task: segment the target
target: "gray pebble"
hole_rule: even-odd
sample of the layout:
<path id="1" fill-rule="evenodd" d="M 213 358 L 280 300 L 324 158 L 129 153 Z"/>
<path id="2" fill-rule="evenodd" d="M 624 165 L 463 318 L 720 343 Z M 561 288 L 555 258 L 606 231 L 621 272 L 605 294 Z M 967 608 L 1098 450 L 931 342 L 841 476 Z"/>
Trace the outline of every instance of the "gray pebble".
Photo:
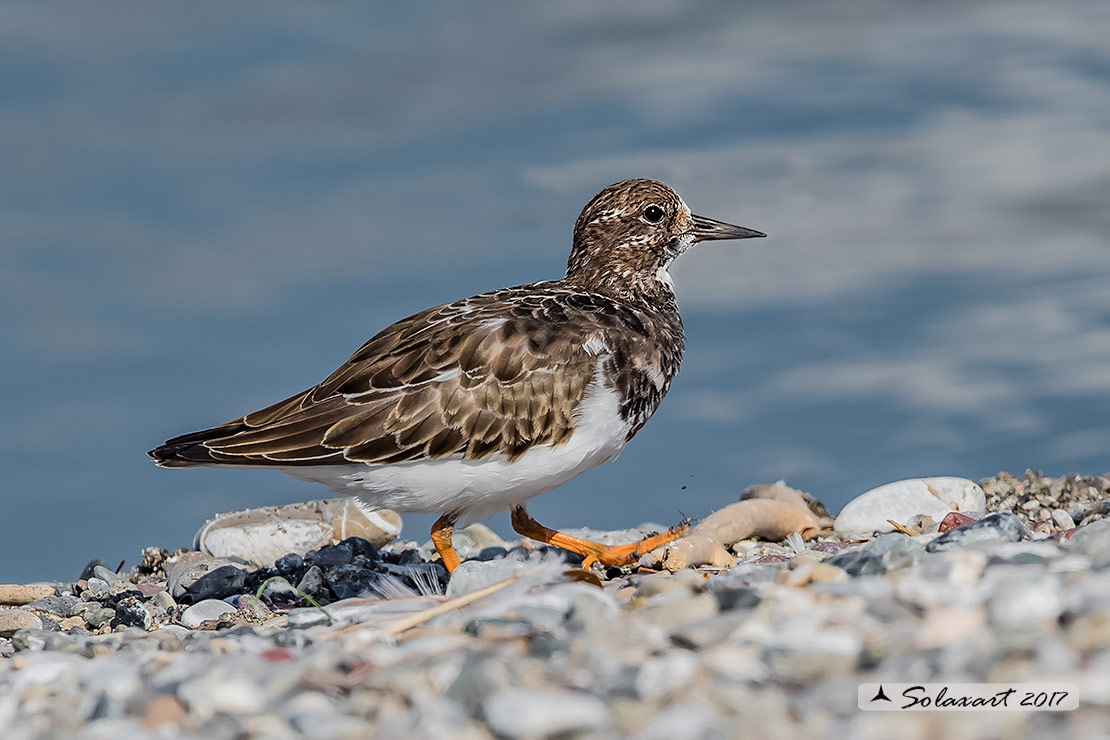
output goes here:
<path id="1" fill-rule="evenodd" d="M 122 599 L 118 602 L 115 611 L 117 624 L 138 627 L 145 631 L 151 629 L 156 623 L 155 617 L 148 605 L 136 597 L 130 596 Z"/>
<path id="2" fill-rule="evenodd" d="M 176 607 L 176 603 L 168 591 L 157 591 L 153 596 L 150 597 L 149 603 L 153 606 L 161 609 L 168 610 L 172 609 Z"/>
<path id="3" fill-rule="evenodd" d="M 126 580 L 125 577 L 102 565 L 98 565 L 93 568 L 93 576 L 98 579 L 108 584 L 120 581 Z"/>
<path id="4" fill-rule="evenodd" d="M 62 618 L 66 618 L 82 614 L 93 606 L 70 594 L 65 594 L 60 596 L 55 596 L 39 599 L 27 605 L 29 608 L 55 615 Z"/>
<path id="5" fill-rule="evenodd" d="M 511 738 L 540 737 L 578 732 L 603 730 L 611 725 L 609 710 L 601 700 L 589 694 L 556 689 L 536 690 L 509 688 L 494 693 L 483 702 L 483 714 L 495 734 Z"/>
<path id="6" fill-rule="evenodd" d="M 476 711 L 484 699 L 496 691 L 510 687 L 514 681 L 508 666 L 504 662 L 484 653 L 467 655 L 456 677 L 446 691 L 446 696 L 456 702 L 460 703 L 470 711 Z"/>
<path id="7" fill-rule="evenodd" d="M 1098 563 L 1110 562 L 1110 519 L 1102 519 L 1076 529 L 1072 537 L 1066 542 L 1069 549 L 1077 550 Z"/>
<path id="8" fill-rule="evenodd" d="M 744 610 L 753 608 L 759 605 L 761 598 L 756 588 L 740 587 L 710 588 L 710 592 L 716 597 L 719 609 L 723 611 L 730 610 Z"/>
<path id="9" fill-rule="evenodd" d="M 244 588 L 247 572 L 233 565 L 227 564 L 215 568 L 198 576 L 185 588 L 185 592 L 196 602 L 208 599 L 218 599 L 241 592 Z"/>
<path id="10" fill-rule="evenodd" d="M 102 607 L 95 610 L 85 617 L 87 624 L 94 628 L 98 628 L 114 619 L 116 614 L 116 610 Z"/>
<path id="11" fill-rule="evenodd" d="M 135 585 L 126 579 L 122 579 L 111 582 L 108 586 L 110 596 L 118 596 L 136 590 Z"/>
<path id="12" fill-rule="evenodd" d="M 978 543 L 1015 542 L 1029 537 L 1030 533 L 1027 527 L 1015 514 L 1008 512 L 999 512 L 985 516 L 978 520 L 941 534 L 926 545 L 926 551 L 932 553 L 968 548 Z"/>
<path id="13" fill-rule="evenodd" d="M 84 640 L 78 637 L 74 637 L 60 632 L 49 633 L 42 649 L 46 651 L 76 654 L 80 653 L 84 650 L 85 644 Z"/>
<path id="14" fill-rule="evenodd" d="M 844 551 L 828 559 L 824 562 L 840 568 L 853 577 L 881 575 L 887 571 L 884 562 L 884 556 L 870 552 L 865 547 Z"/>
<path id="15" fill-rule="evenodd" d="M 50 633 L 40 629 L 30 628 L 26 628 L 18 631 L 10 638 L 13 646 L 17 651 L 26 652 L 37 652 L 43 650 Z"/>
<path id="16" fill-rule="evenodd" d="M 82 595 L 82 600 L 103 600 L 109 596 L 109 583 L 99 578 L 88 578 L 86 590 Z"/>
<path id="17" fill-rule="evenodd" d="M 207 599 L 194 604 L 183 611 L 179 618 L 179 622 L 184 626 L 191 629 L 197 629 L 203 622 L 217 620 L 223 615 L 237 612 L 235 608 L 222 601 L 214 599 Z"/>
<path id="18" fill-rule="evenodd" d="M 323 573 L 319 566 L 312 566 L 305 572 L 297 586 L 297 590 L 315 597 L 321 597 L 326 589 L 324 581 Z"/>
<path id="19" fill-rule="evenodd" d="M 863 547 L 863 551 L 882 558 L 884 570 L 894 570 L 909 566 L 926 555 L 925 547 L 909 536 L 902 533 L 897 532 L 880 536 Z"/>

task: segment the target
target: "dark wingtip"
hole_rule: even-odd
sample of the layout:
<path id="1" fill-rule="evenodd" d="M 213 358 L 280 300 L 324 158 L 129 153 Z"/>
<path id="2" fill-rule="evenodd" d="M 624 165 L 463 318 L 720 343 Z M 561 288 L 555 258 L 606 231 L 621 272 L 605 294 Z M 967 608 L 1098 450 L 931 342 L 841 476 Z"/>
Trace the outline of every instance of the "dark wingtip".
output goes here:
<path id="1" fill-rule="evenodd" d="M 199 431 L 177 436 L 146 452 L 158 467 L 169 468 L 193 467 L 216 464 L 220 461 L 215 458 L 209 448 L 204 445 L 206 441 L 227 436 L 244 428 L 241 422 L 237 421 Z"/>
<path id="2" fill-rule="evenodd" d="M 174 468 L 195 466 L 200 463 L 193 462 L 178 456 L 181 451 L 194 445 L 176 445 L 169 442 L 146 452 L 147 456 L 151 458 L 158 467 L 167 468 Z"/>

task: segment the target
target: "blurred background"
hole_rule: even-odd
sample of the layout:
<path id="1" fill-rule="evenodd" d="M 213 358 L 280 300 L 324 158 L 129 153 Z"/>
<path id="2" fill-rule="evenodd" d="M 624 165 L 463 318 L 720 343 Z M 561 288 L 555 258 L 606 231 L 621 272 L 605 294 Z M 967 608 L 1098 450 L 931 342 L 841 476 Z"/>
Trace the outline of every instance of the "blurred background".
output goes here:
<path id="1" fill-rule="evenodd" d="M 548 526 L 615 528 L 709 513 L 754 483 L 784 479 L 838 508 L 855 494 L 890 480 L 925 475 L 988 476 L 1001 470 L 1102 473 L 1110 464 L 1110 4 L 1090 2 L 627 2 L 550 4 L 6 3 L 0 6 L 0 332 L 4 397 L 0 438 L 0 582 L 75 578 L 89 558 L 137 563 L 142 545 L 183 546 L 213 513 L 325 497 L 327 490 L 264 471 L 157 470 L 143 453 L 170 436 L 228 420 L 316 383 L 380 328 L 419 309 L 498 287 L 562 276 L 578 211 L 599 188 L 626 177 L 656 177 L 676 186 L 696 213 L 766 231 L 768 240 L 701 245 L 673 270 L 688 331 L 688 358 L 665 404 L 621 458 L 533 501 L 532 512 Z M 404 536 L 425 541 L 431 517 L 408 516 Z M 489 524 L 509 536 L 505 516 Z"/>

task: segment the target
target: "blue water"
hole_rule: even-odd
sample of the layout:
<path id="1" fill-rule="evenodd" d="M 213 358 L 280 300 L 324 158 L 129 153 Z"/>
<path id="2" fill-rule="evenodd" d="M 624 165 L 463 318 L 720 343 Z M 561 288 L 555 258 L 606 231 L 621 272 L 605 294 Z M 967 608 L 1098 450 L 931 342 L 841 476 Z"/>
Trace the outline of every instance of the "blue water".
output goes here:
<path id="1" fill-rule="evenodd" d="M 422 308 L 489 289 L 561 276 L 577 212 L 599 188 L 626 177 L 658 177 L 675 185 L 697 213 L 766 231 L 766 241 L 705 245 L 684 257 L 674 272 L 689 334 L 687 361 L 666 403 L 620 459 L 535 500 L 532 511 L 549 526 L 618 527 L 708 513 L 754 483 L 784 478 L 837 508 L 855 494 L 892 479 L 922 475 L 988 476 L 1002 469 L 1097 473 L 1110 469 L 1110 122 L 1110 10 L 1105 3 L 651 3 L 629 2 L 548 6 L 191 3 L 186 6 L 13 2 L 0 5 L 0 376 L 6 392 L 0 432 L 0 582 L 75 577 L 88 558 L 135 562 L 142 545 L 180 546 L 214 512 L 321 497 L 324 490 L 268 471 L 156 470 L 143 453 L 169 436 L 221 422 L 316 383 L 379 327 Z M 406 518 L 406 536 L 424 540 L 430 516 Z"/>

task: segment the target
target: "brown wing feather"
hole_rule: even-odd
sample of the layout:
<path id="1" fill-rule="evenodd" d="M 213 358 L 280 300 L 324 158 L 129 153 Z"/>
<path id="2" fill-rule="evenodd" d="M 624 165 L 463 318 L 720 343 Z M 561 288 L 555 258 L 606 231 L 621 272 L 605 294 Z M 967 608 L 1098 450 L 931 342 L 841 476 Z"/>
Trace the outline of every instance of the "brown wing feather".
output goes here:
<path id="1" fill-rule="evenodd" d="M 432 309 L 398 322 L 369 340 L 340 368 L 314 388 L 232 422 L 171 440 L 149 454 L 166 467 L 201 465 L 309 465 L 347 462 L 388 463 L 461 454 L 467 459 L 478 460 L 498 452 L 512 461 L 536 445 L 560 445 L 573 434 L 573 413 L 596 374 L 597 358 L 581 348 L 586 337 L 556 331 L 565 317 L 555 296 L 537 295 L 533 285 L 530 292 L 507 290 Z M 505 300 L 518 302 L 508 318 L 504 312 Z"/>

